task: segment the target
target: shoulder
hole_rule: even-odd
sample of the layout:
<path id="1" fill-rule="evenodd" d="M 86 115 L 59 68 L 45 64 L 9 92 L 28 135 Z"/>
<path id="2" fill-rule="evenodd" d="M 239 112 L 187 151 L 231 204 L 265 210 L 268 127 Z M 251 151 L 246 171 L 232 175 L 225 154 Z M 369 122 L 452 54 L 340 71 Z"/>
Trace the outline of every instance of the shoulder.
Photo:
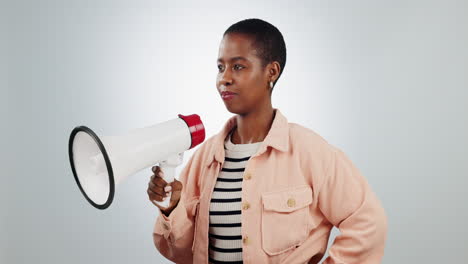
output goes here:
<path id="1" fill-rule="evenodd" d="M 330 144 L 325 138 L 315 131 L 302 125 L 295 123 L 289 123 L 289 143 L 292 150 L 300 153 L 302 157 L 313 160 L 317 161 L 319 160 L 326 164 L 330 162 L 334 153 L 337 149 L 334 145 Z"/>
<path id="2" fill-rule="evenodd" d="M 315 131 L 302 125 L 295 123 L 288 123 L 289 127 L 289 138 L 291 144 L 308 146 L 312 146 L 322 148 L 327 148 L 331 146 L 327 140 Z"/>

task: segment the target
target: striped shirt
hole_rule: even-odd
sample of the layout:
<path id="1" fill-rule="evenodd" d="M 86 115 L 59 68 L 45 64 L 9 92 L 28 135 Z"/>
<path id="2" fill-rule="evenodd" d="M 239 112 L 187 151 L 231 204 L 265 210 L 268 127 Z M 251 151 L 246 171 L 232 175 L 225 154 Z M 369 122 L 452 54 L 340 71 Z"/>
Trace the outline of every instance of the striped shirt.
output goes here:
<path id="1" fill-rule="evenodd" d="M 231 140 L 231 133 L 229 133 L 224 143 L 225 155 L 225 161 L 217 179 L 212 196 L 209 212 L 209 259 L 210 263 L 237 264 L 242 262 L 241 210 L 241 197 L 243 176 L 244 170 L 249 159 L 255 153 L 262 142 L 258 142 L 249 144 L 233 144 Z"/>

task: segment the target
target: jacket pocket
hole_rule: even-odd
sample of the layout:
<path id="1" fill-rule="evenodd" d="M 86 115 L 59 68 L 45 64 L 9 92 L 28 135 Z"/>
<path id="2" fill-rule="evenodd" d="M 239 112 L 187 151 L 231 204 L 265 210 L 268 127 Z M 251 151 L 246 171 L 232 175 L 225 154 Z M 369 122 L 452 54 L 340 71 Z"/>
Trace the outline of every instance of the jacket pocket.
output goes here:
<path id="1" fill-rule="evenodd" d="M 262 202 L 263 206 L 262 210 L 261 221 L 262 249 L 269 255 L 276 255 L 284 252 L 302 243 L 308 236 L 310 230 L 309 221 L 310 213 L 309 206 L 312 202 L 312 190 L 310 186 L 300 186 L 278 191 L 262 193 Z"/>

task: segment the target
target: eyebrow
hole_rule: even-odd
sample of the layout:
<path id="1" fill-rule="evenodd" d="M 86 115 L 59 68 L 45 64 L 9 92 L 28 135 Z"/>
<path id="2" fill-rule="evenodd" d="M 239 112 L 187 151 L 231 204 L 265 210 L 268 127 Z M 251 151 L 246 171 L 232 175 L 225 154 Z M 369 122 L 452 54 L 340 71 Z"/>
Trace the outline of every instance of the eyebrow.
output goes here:
<path id="1" fill-rule="evenodd" d="M 249 60 L 244 57 L 240 56 L 236 56 L 238 57 L 234 57 L 228 60 L 231 62 L 232 62 L 240 60 L 249 61 Z M 218 58 L 217 61 L 218 62 L 223 62 L 223 59 L 222 58 Z"/>

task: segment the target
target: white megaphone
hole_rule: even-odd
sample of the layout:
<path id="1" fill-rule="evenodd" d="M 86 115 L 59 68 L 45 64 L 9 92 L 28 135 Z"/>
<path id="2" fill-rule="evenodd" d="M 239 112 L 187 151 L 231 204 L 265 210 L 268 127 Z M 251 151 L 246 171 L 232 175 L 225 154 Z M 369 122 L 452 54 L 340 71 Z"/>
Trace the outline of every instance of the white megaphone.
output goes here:
<path id="1" fill-rule="evenodd" d="M 184 116 L 179 114 L 177 118 L 148 127 L 133 130 L 122 136 L 109 136 L 99 138 L 90 128 L 81 125 L 72 130 L 69 141 L 69 158 L 74 177 L 83 195 L 93 206 L 99 209 L 106 209 L 112 202 L 115 190 L 115 186 L 131 175 L 158 162 L 160 167 L 164 174 L 164 179 L 168 184 L 174 180 L 175 168 L 183 162 L 183 152 L 196 146 L 205 140 L 205 129 L 199 116 L 195 114 Z M 161 202 L 154 201 L 165 208 L 169 206 L 169 195 Z"/>

